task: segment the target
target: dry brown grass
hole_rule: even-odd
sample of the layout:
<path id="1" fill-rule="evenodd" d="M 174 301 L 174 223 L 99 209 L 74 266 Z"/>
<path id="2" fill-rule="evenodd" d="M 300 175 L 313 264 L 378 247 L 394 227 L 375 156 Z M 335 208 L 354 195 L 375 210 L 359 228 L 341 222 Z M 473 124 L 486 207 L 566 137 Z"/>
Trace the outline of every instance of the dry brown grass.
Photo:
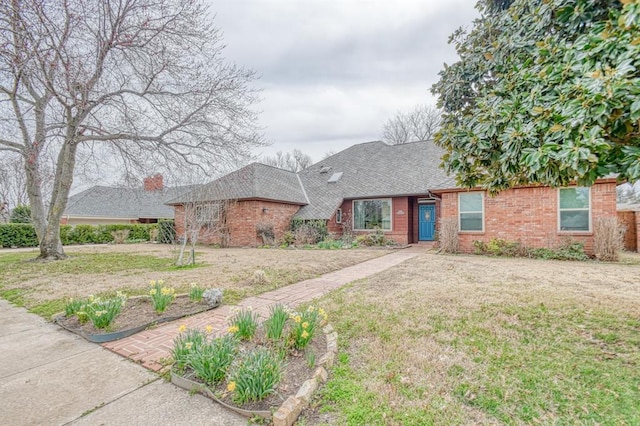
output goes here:
<path id="1" fill-rule="evenodd" d="M 561 377 L 545 377 L 546 363 L 565 363 L 570 371 L 572 359 L 554 359 L 556 348 L 559 354 L 594 350 L 605 358 L 613 356 L 623 369 L 640 361 L 635 349 L 640 313 L 640 266 L 593 262 L 568 262 L 471 256 L 425 254 L 378 275 L 331 294 L 321 301 L 339 332 L 343 359 L 334 372 L 334 381 L 328 384 L 323 403 L 339 407 L 333 415 L 311 412 L 306 424 L 358 423 L 413 424 L 490 424 L 508 421 L 529 423 L 527 414 L 517 411 L 529 403 L 537 414 L 529 420 L 544 423 L 586 421 L 578 413 L 569 415 L 551 404 L 547 411 L 537 412 L 544 399 L 508 404 L 527 394 L 526 384 L 517 384 L 521 374 L 544 380 L 565 380 Z M 539 333 L 541 342 L 534 342 L 539 358 L 536 362 L 526 359 L 528 348 L 521 339 L 529 333 L 534 340 Z M 486 395 L 502 394 L 503 403 L 493 412 Z M 586 398 L 582 391 L 567 384 L 567 398 Z M 627 263 L 637 263 L 640 255 L 626 254 Z M 610 333 L 619 344 L 603 341 Z M 348 398 L 355 404 L 340 403 Z M 601 367 L 595 357 L 594 368 Z M 576 355 L 576 363 L 585 361 Z M 572 342 L 578 332 L 578 342 Z M 517 359 L 515 367 L 510 357 Z"/>
<path id="2" fill-rule="evenodd" d="M 16 268 L 17 272 L 0 279 L 0 286 L 5 290 L 18 289 L 28 297 L 27 306 L 47 301 L 72 297 L 79 297 L 124 289 L 134 293 L 145 291 L 150 280 L 164 279 L 167 284 L 186 291 L 190 283 L 194 282 L 205 287 L 219 287 L 238 297 L 251 295 L 271 288 L 252 285 L 252 277 L 257 270 L 263 270 L 272 286 L 281 286 L 317 276 L 383 255 L 386 251 L 374 250 L 291 250 L 269 249 L 221 249 L 198 247 L 196 260 L 200 267 L 170 270 L 167 266 L 152 271 L 148 268 L 126 269 L 126 256 L 148 256 L 153 259 L 166 259 L 166 265 L 170 266 L 175 253 L 171 246 L 150 244 L 134 244 L 130 245 L 103 245 L 67 247 L 66 251 L 70 257 L 67 266 L 87 260 L 81 255 L 89 253 L 103 254 L 124 253 L 123 265 L 114 265 L 114 272 L 88 273 L 79 273 L 71 267 L 62 271 L 39 273 L 35 265 L 28 268 Z M 10 251 L 2 251 L 0 257 L 14 253 Z"/>

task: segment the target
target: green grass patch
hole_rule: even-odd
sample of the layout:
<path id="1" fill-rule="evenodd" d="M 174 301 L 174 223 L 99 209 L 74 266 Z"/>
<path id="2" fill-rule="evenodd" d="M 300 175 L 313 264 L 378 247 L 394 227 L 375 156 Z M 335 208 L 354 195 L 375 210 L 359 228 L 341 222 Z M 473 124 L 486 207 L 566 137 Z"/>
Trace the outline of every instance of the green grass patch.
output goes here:
<path id="1" fill-rule="evenodd" d="M 359 284 L 334 292 L 318 303 L 328 307 L 329 319 L 339 333 L 341 355 L 321 396 L 320 406 L 347 424 L 456 424 L 485 421 L 512 424 L 640 424 L 640 411 L 636 408 L 640 395 L 640 324 L 634 316 L 567 304 L 560 306 L 524 303 L 518 305 L 499 303 L 470 308 L 453 300 L 447 309 L 429 307 L 429 301 L 408 298 L 388 306 L 370 292 L 359 291 Z M 465 362 L 447 364 L 451 357 Z M 397 296 L 384 293 L 385 301 Z M 428 352 L 427 363 L 420 354 Z M 472 419 L 468 418 L 470 412 L 478 414 Z"/>

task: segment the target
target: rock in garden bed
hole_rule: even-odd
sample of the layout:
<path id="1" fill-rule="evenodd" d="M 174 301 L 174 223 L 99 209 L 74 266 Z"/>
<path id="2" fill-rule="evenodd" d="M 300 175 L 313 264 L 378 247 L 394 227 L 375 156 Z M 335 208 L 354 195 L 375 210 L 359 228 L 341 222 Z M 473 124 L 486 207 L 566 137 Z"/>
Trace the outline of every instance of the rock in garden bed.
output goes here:
<path id="1" fill-rule="evenodd" d="M 53 322 L 69 331 L 77 334 L 92 342 L 101 343 L 120 339 L 142 331 L 152 325 L 175 320 L 215 308 L 217 305 L 208 304 L 204 300 L 200 302 L 193 302 L 188 295 L 178 295 L 169 305 L 163 313 L 157 313 L 154 309 L 150 297 L 146 296 L 134 297 L 127 299 L 120 312 L 107 329 L 96 329 L 90 320 L 81 324 L 76 315 L 68 317 L 63 314 L 54 317 Z"/>

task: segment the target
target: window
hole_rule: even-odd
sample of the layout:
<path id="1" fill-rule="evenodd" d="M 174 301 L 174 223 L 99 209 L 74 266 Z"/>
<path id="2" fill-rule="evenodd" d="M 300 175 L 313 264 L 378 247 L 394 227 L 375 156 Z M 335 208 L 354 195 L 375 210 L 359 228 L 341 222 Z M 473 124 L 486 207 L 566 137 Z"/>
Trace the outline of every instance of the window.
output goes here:
<path id="1" fill-rule="evenodd" d="M 341 224 L 342 222 L 342 209 L 340 208 L 336 209 L 335 220 L 337 224 Z"/>
<path id="2" fill-rule="evenodd" d="M 353 201 L 353 224 L 354 230 L 372 230 L 377 229 L 388 230 L 392 230 L 391 215 L 391 211 L 392 203 L 391 199 L 376 199 L 374 200 L 357 200 Z"/>
<path id="3" fill-rule="evenodd" d="M 484 192 L 470 192 L 468 193 L 459 193 L 459 227 L 460 231 L 484 231 L 484 202 Z"/>
<path id="4" fill-rule="evenodd" d="M 590 231 L 590 193 L 589 188 L 583 187 L 573 187 L 571 188 L 563 188 L 559 189 L 559 227 L 561 231 Z"/>
<path id="5" fill-rule="evenodd" d="M 195 210 L 195 217 L 197 223 L 202 224 L 214 223 L 219 220 L 220 206 L 217 204 L 197 204 Z"/>

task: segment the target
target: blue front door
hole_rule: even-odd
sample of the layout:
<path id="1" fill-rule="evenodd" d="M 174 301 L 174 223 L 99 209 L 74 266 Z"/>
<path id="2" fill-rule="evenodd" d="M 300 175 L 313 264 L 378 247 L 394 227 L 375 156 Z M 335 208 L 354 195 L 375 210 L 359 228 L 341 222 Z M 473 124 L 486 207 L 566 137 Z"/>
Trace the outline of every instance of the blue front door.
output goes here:
<path id="1" fill-rule="evenodd" d="M 435 236 L 436 215 L 435 204 L 420 204 L 419 207 L 419 241 L 433 241 Z"/>

